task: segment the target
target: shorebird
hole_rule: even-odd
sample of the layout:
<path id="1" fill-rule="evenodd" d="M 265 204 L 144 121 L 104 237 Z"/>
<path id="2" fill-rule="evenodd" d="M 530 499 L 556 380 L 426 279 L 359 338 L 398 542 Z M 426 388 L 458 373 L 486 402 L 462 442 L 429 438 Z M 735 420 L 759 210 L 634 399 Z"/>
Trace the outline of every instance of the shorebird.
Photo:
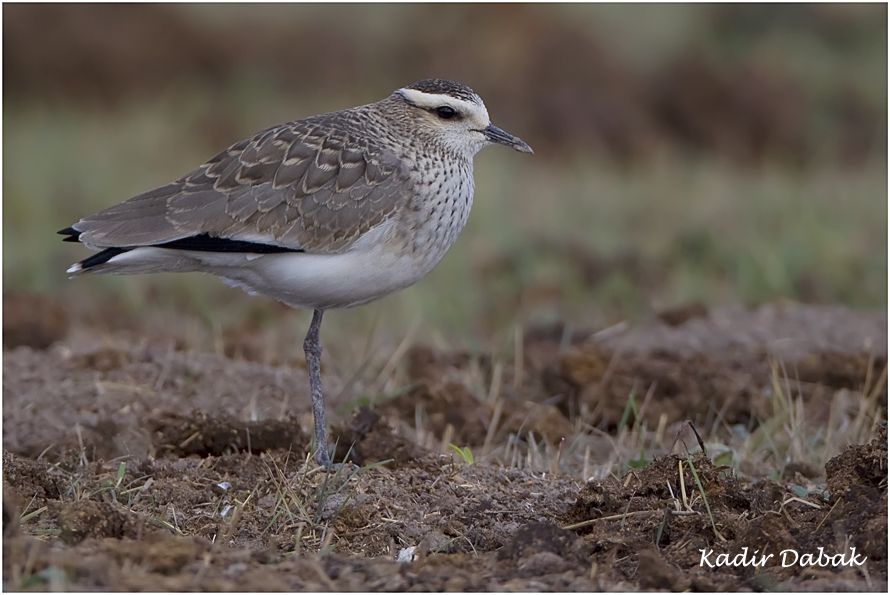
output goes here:
<path id="1" fill-rule="evenodd" d="M 524 153 L 534 152 L 523 140 L 492 124 L 482 98 L 466 84 L 431 78 L 411 84 L 374 103 L 273 126 L 231 146 L 177 180 L 86 217 L 59 232 L 66 241 L 78 242 L 98 252 L 67 269 L 71 276 L 87 273 L 136 274 L 159 272 L 208 272 L 251 294 L 262 294 L 297 308 L 314 310 L 304 343 L 313 412 L 316 462 L 331 469 L 320 368 L 320 327 L 325 310 L 364 304 L 418 282 L 442 259 L 466 223 L 474 197 L 473 158 L 486 144 L 502 144 Z"/>

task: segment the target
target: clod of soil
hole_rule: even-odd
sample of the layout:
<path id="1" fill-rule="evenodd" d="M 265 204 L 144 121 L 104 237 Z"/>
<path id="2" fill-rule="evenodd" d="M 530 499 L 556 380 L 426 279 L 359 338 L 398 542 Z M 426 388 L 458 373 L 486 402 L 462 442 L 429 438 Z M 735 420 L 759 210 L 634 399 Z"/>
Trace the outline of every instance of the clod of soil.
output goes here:
<path id="1" fill-rule="evenodd" d="M 836 508 L 833 514 L 826 518 L 834 529 L 849 531 L 854 543 L 871 559 L 886 561 L 888 548 L 887 533 L 887 475 L 888 471 L 887 428 L 885 424 L 868 444 L 852 446 L 827 463 L 826 470 L 828 490 Z M 854 527 L 861 527 L 856 532 Z"/>
<path id="2" fill-rule="evenodd" d="M 295 419 L 271 420 L 260 422 L 243 422 L 228 416 L 210 416 L 203 412 L 199 411 L 190 416 L 167 412 L 149 420 L 148 425 L 153 432 L 155 445 L 161 453 L 171 453 L 181 456 L 196 455 L 205 456 L 244 451 L 258 453 L 268 450 L 279 449 L 292 450 L 300 453 L 308 447 L 309 441 Z"/>
<path id="3" fill-rule="evenodd" d="M 88 537 L 109 537 L 114 538 L 135 537 L 141 533 L 145 521 L 138 518 L 125 508 L 108 503 L 85 500 L 62 505 L 57 512 L 61 540 L 69 545 L 76 544 Z"/>
<path id="4" fill-rule="evenodd" d="M 353 417 L 348 425 L 333 432 L 338 436 L 336 453 L 334 457 L 336 461 L 350 460 L 360 465 L 386 461 L 394 468 L 417 462 L 429 455 L 423 449 L 399 436 L 387 424 L 378 413 L 369 408 L 362 407 Z"/>

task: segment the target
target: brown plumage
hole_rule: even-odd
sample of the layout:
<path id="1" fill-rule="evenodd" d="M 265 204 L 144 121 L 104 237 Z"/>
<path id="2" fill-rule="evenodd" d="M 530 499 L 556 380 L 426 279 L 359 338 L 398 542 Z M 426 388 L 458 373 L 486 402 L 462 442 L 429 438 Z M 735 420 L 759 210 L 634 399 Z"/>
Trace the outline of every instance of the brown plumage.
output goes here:
<path id="1" fill-rule="evenodd" d="M 370 119 L 367 108 L 360 107 L 330 115 L 318 116 L 269 128 L 226 149 L 177 181 L 139 195 L 80 220 L 74 226 L 82 243 L 98 248 L 159 245 L 200 234 L 236 240 L 255 241 L 261 237 L 264 241 L 297 250 L 336 254 L 389 217 L 407 201 L 411 192 L 406 169 L 396 154 L 372 136 L 356 134 L 356 128 L 367 125 Z"/>

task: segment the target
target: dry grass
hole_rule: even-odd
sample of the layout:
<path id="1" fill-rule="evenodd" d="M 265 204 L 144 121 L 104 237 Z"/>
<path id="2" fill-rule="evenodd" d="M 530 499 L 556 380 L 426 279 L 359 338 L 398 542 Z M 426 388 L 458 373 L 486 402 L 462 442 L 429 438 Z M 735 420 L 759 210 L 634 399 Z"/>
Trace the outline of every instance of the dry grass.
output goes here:
<path id="1" fill-rule="evenodd" d="M 523 374 L 521 336 L 514 333 L 514 347 L 482 356 L 492 363 L 482 366 L 479 358 L 471 358 L 469 365 L 453 370 L 456 380 L 468 388 L 480 405 L 493 408 L 480 448 L 452 443 L 453 426 L 447 426 L 443 435 L 431 430 L 423 404 L 416 404 L 412 424 L 404 424 L 400 430 L 414 442 L 434 452 L 450 453 L 459 460 L 484 462 L 548 475 L 565 474 L 584 480 L 622 475 L 668 453 L 685 457 L 701 451 L 698 445 L 703 441 L 708 456 L 715 464 L 729 466 L 742 477 L 782 479 L 787 465 L 821 474 L 826 462 L 850 445 L 867 443 L 886 419 L 887 364 L 876 374 L 873 358 L 863 370 L 860 384 L 854 389 L 816 385 L 802 381 L 779 360 L 771 360 L 768 398 L 770 413 L 745 425 L 726 423 L 720 411 L 708 426 L 700 429 L 701 439 L 686 421 L 669 422 L 663 413 L 652 426 L 647 421 L 647 411 L 654 392 L 654 384 L 629 393 L 617 428 L 610 432 L 575 419 L 572 433 L 554 443 L 531 431 L 502 433 L 498 424 L 503 418 L 505 376 L 520 384 Z M 405 378 L 398 364 L 404 355 L 403 344 L 390 353 L 377 354 L 378 365 L 360 367 L 372 379 L 377 395 L 361 402 L 379 406 L 416 388 Z M 805 399 L 802 388 L 804 384 L 819 399 Z M 361 390 L 362 382 L 356 377 L 350 381 L 354 389 Z"/>

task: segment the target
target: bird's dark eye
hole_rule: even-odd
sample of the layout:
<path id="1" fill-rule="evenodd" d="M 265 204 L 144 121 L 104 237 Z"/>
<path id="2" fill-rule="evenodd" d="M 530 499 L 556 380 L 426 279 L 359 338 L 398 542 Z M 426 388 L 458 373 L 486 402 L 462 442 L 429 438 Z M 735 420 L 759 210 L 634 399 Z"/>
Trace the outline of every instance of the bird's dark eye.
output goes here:
<path id="1" fill-rule="evenodd" d="M 437 115 L 441 118 L 446 120 L 455 118 L 459 113 L 453 108 L 449 106 L 440 106 L 434 110 Z"/>

